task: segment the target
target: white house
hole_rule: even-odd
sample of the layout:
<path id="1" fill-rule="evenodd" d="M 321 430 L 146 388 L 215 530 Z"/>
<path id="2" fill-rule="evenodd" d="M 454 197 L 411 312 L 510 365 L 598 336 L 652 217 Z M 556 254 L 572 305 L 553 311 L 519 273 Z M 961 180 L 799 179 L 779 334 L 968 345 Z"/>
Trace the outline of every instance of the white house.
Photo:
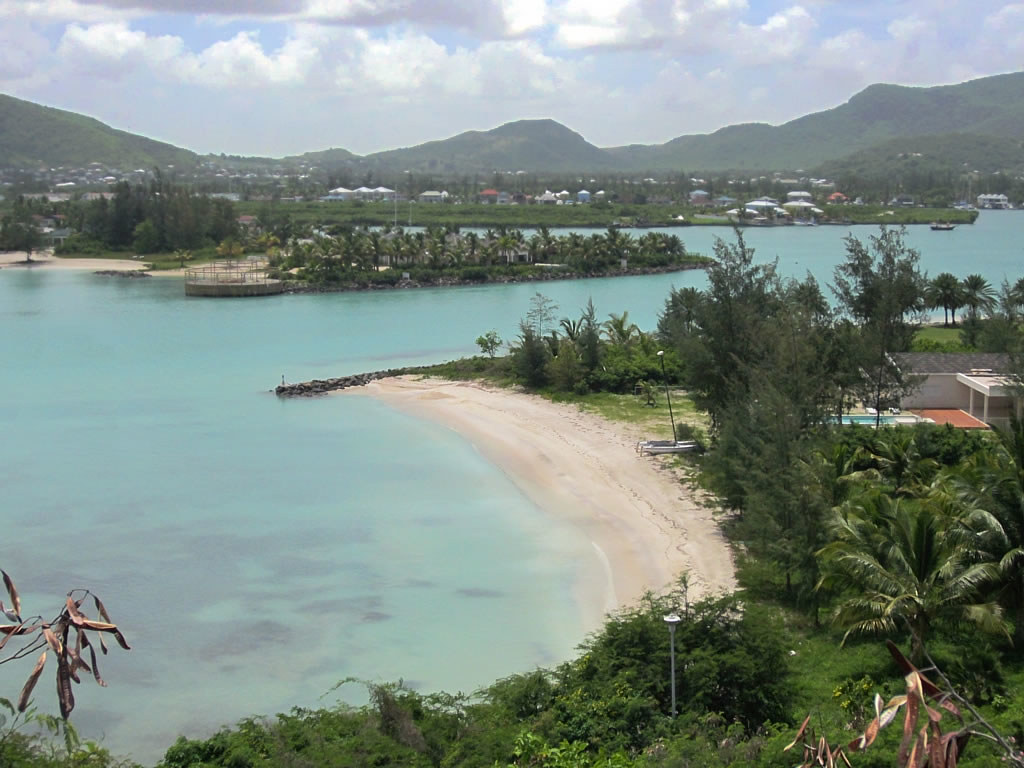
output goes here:
<path id="1" fill-rule="evenodd" d="M 987 209 L 1007 209 L 1010 207 L 1008 197 L 1003 194 L 982 194 L 977 196 L 977 207 Z"/>
<path id="2" fill-rule="evenodd" d="M 351 199 L 354 194 L 353 190 L 343 187 L 339 187 L 334 189 L 329 190 L 328 194 L 322 199 L 329 200 L 336 200 L 343 201 Z"/>
<path id="3" fill-rule="evenodd" d="M 1011 378 L 1007 374 L 1010 360 L 1006 354 L 992 353 L 948 354 L 938 353 L 901 353 L 891 356 L 902 372 L 921 377 L 920 384 L 914 392 L 901 398 L 901 408 L 925 411 L 922 415 L 959 426 L 967 426 L 968 420 L 994 426 L 1006 426 L 1012 413 L 1022 416 L 1022 402 Z M 969 419 L 957 419 L 956 411 L 963 412 Z M 944 411 L 952 412 L 947 419 Z"/>
<path id="4" fill-rule="evenodd" d="M 446 191 L 441 191 L 430 190 L 420 193 L 417 197 L 418 202 L 431 203 L 437 203 L 446 202 L 449 197 L 449 193 Z"/>
<path id="5" fill-rule="evenodd" d="M 577 202 L 582 203 L 586 203 L 590 202 L 591 198 L 589 191 L 584 189 L 579 191 L 576 196 Z"/>
<path id="6" fill-rule="evenodd" d="M 800 201 L 811 202 L 813 198 L 810 192 L 797 190 L 799 191 L 791 191 L 787 193 L 787 201 L 794 202 Z"/>

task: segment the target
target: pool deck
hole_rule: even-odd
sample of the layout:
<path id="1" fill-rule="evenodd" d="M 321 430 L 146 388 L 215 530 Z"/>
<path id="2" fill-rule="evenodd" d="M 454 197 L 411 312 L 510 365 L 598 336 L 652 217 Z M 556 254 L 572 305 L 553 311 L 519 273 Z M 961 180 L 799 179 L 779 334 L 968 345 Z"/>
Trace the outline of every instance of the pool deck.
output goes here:
<path id="1" fill-rule="evenodd" d="M 975 429 L 988 430 L 990 426 L 960 409 L 916 409 L 912 412 L 924 419 L 929 419 L 938 424 L 946 424 L 963 429 Z"/>

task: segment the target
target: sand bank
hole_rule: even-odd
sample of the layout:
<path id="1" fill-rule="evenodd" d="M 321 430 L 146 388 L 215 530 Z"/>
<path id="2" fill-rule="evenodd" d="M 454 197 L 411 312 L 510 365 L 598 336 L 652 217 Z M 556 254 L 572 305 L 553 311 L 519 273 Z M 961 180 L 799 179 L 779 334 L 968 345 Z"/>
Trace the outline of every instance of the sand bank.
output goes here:
<path id="1" fill-rule="evenodd" d="M 608 421 L 571 405 L 555 404 L 542 398 L 471 383 L 401 377 L 380 380 L 360 389 L 347 391 L 341 396 L 368 395 L 408 413 L 446 425 L 470 441 L 489 460 L 500 468 L 538 507 L 569 522 L 593 543 L 596 557 L 605 564 L 605 576 L 579 585 L 580 603 L 593 607 L 583 615 L 589 630 L 597 627 L 605 612 L 633 602 L 647 590 L 660 591 L 684 571 L 689 572 L 690 599 L 731 590 L 734 586 L 733 557 L 709 509 L 702 505 L 699 493 L 682 485 L 665 457 L 639 456 L 635 451 L 636 440 L 642 438 L 631 426 Z"/>
<path id="2" fill-rule="evenodd" d="M 62 258 L 54 256 L 51 252 L 41 251 L 32 253 L 32 263 L 25 263 L 26 256 L 25 252 L 8 252 L 0 253 L 0 267 L 7 268 L 14 268 L 74 270 L 84 270 L 141 271 L 146 269 L 146 264 L 138 260 L 122 259 L 76 258 Z"/>

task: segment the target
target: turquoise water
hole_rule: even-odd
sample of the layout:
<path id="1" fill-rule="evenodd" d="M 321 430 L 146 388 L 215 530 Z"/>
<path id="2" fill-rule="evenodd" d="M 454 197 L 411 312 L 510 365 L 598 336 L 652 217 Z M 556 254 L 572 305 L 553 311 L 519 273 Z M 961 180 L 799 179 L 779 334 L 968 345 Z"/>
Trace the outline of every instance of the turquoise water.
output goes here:
<path id="1" fill-rule="evenodd" d="M 880 419 L 875 416 L 867 415 L 855 415 L 851 416 L 842 416 L 842 424 L 852 424 L 873 426 L 877 423 L 883 425 L 893 425 L 897 423 L 896 417 L 882 415 Z"/>
<path id="2" fill-rule="evenodd" d="M 703 273 L 451 289 L 276 297 L 249 301 L 186 300 L 176 279 L 123 280 L 78 273 L 2 269 L 0 273 L 0 478 L 3 537 L 0 562 L 23 591 L 26 612 L 54 613 L 69 586 L 94 586 L 136 647 L 130 654 L 114 651 L 102 662 L 109 689 L 82 683 L 75 719 L 84 734 L 151 763 L 180 732 L 199 737 L 242 716 L 361 697 L 361 691 L 321 696 L 344 676 L 406 681 L 427 689 L 470 690 L 499 676 L 567 658 L 585 630 L 571 591 L 575 577 L 600 568 L 589 541 L 538 511 L 469 444 L 444 428 L 409 418 L 361 396 L 283 402 L 267 392 L 284 376 L 293 381 L 451 358 L 475 352 L 475 336 L 491 328 L 510 339 L 535 290 L 543 291 L 572 316 L 592 297 L 600 315 L 627 309 L 639 326 L 651 328 L 671 286 L 703 285 Z M 908 235 L 930 274 L 979 272 L 994 282 L 1021 275 L 1024 214 L 984 213 L 977 225 L 942 234 L 918 227 Z M 801 276 L 809 269 L 825 286 L 842 254 L 843 227 L 758 229 L 747 236 L 762 258 L 778 257 L 782 274 Z M 720 228 L 675 229 L 692 250 L 708 252 Z M 14 696 L 28 669 L 0 666 L 0 694 Z M 51 685 L 40 684 L 36 700 L 52 709 Z"/>

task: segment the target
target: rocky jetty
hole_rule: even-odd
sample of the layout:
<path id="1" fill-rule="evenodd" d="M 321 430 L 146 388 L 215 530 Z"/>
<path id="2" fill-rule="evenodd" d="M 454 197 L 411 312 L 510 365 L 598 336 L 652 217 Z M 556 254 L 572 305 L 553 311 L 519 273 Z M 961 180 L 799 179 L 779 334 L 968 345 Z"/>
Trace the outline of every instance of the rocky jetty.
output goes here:
<path id="1" fill-rule="evenodd" d="M 327 394 L 332 391 L 340 390 L 352 387 L 364 386 L 373 381 L 384 378 L 402 375 L 410 370 L 399 368 L 363 373 L 323 380 L 315 380 L 292 384 L 282 384 L 276 387 L 274 391 L 280 397 L 309 397 Z"/>
<path id="2" fill-rule="evenodd" d="M 153 276 L 147 272 L 138 270 L 100 270 L 92 273 L 98 275 L 130 279 L 133 278 L 148 278 Z"/>

